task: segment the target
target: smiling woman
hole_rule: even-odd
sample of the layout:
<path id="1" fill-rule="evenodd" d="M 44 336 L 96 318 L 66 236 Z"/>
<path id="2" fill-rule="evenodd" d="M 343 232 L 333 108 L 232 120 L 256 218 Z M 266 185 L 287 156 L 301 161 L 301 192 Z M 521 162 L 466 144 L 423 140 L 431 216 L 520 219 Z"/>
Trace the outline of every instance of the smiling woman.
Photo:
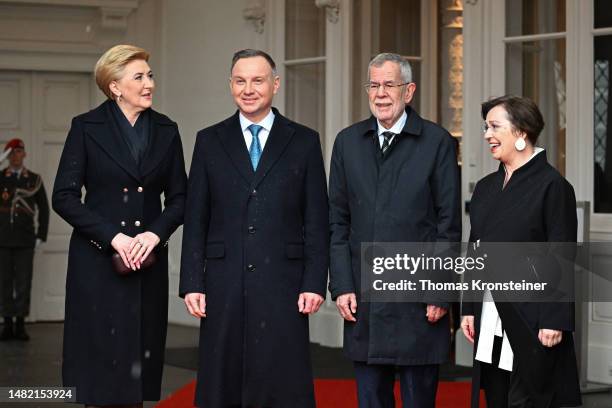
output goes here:
<path id="1" fill-rule="evenodd" d="M 143 400 L 159 400 L 167 323 L 168 289 L 167 241 L 182 222 L 186 184 L 182 147 L 177 125 L 167 117 L 151 109 L 155 86 L 148 62 L 149 55 L 144 49 L 129 45 L 118 45 L 107 51 L 95 66 L 96 82 L 108 100 L 95 109 L 74 118 L 62 154 L 53 191 L 53 209 L 74 228 L 70 243 L 67 278 L 62 375 L 64 386 L 78 388 L 77 401 L 86 405 L 140 407 Z M 119 275 L 113 266 L 112 257 L 115 252 L 119 254 L 125 266 L 132 273 Z M 150 256 L 152 251 L 156 252 L 155 263 L 145 269 L 144 260 Z M 82 187 L 86 188 L 86 197 L 82 198 Z M 160 195 L 165 195 L 163 210 Z"/>
<path id="2" fill-rule="evenodd" d="M 473 281 L 486 290 L 482 302 L 473 303 L 463 302 L 462 329 L 467 339 L 475 344 L 472 407 L 477 407 L 481 387 L 485 392 L 488 407 L 543 406 L 554 408 L 580 405 L 580 392 L 573 339 L 574 323 L 574 307 L 573 303 L 520 302 L 504 302 L 503 290 L 514 290 L 512 286 L 492 287 L 483 282 Z M 573 187 L 561 174 L 548 163 L 545 149 L 534 146 L 545 125 L 540 109 L 531 99 L 506 95 L 482 103 L 482 116 L 485 120 L 484 137 L 494 158 L 500 162 L 499 170 L 481 179 L 475 187 L 470 206 L 470 243 L 503 242 L 530 242 L 575 243 L 577 236 L 576 201 Z M 517 277 L 521 273 L 520 262 L 514 261 Z M 517 282 L 522 289 L 542 290 L 545 286 L 528 288 Z"/>

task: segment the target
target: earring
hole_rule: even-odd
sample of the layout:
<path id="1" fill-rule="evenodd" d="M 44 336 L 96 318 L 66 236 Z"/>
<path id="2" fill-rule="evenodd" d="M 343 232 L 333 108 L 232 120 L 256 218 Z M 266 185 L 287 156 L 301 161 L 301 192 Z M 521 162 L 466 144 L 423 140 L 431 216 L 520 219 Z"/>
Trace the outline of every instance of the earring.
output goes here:
<path id="1" fill-rule="evenodd" d="M 520 137 L 515 141 L 515 149 L 518 151 L 523 151 L 526 147 L 526 143 L 524 138 Z"/>

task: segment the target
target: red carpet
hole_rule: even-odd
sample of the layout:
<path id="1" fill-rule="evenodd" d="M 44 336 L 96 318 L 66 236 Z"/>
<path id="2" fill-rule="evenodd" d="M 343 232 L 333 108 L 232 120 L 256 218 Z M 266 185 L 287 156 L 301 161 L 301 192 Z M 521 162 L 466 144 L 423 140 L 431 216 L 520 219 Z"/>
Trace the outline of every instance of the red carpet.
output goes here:
<path id="1" fill-rule="evenodd" d="M 356 388 L 354 380 L 331 380 L 315 379 L 315 391 L 317 404 L 317 408 L 348 408 L 357 407 Z M 468 408 L 470 403 L 470 394 L 471 384 L 468 382 L 440 382 L 436 400 L 436 408 Z M 192 408 L 195 389 L 195 380 L 175 392 L 168 399 L 158 402 L 157 408 Z M 395 391 L 396 401 L 396 406 L 401 408 L 399 397 L 399 384 L 396 383 Z M 485 406 L 484 401 L 481 394 L 481 407 Z"/>

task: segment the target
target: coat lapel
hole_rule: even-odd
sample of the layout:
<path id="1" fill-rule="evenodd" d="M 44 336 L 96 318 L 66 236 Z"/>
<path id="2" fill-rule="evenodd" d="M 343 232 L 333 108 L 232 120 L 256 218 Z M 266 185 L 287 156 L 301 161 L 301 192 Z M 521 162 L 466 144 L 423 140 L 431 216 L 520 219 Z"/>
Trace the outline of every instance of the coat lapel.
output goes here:
<path id="1" fill-rule="evenodd" d="M 167 154 L 176 132 L 174 123 L 164 116 L 152 110 L 151 111 L 150 138 L 146 153 L 141 164 L 141 171 L 142 177 L 145 177 L 156 168 Z"/>
<path id="2" fill-rule="evenodd" d="M 290 122 L 275 109 L 274 108 L 275 119 L 271 130 L 265 145 L 259 164 L 258 164 L 253 183 L 253 187 L 257 187 L 263 180 L 280 157 L 291 140 L 295 131 L 290 125 Z"/>
<path id="3" fill-rule="evenodd" d="M 512 219 L 520 215 L 519 208 L 531 199 L 533 190 L 539 188 L 537 181 L 534 183 L 531 176 L 533 172 L 538 170 L 547 159 L 543 151 L 531 161 L 524 165 L 526 167 L 516 170 L 506 187 L 502 189 L 503 183 L 505 176 L 505 172 L 501 164 L 487 191 L 487 201 L 485 205 L 487 209 L 481 225 L 483 236 L 487 237 L 489 233 L 493 233 L 499 229 L 498 225 L 503 222 L 512 223 Z"/>
<path id="4" fill-rule="evenodd" d="M 232 162 L 247 184 L 250 185 L 254 177 L 254 173 L 248 151 L 240 125 L 238 115 L 238 111 L 236 114 L 229 118 L 224 123 L 224 127 L 220 128 L 218 135 L 220 141 L 224 149 L 230 158 Z"/>
<path id="5" fill-rule="evenodd" d="M 372 116 L 363 123 L 363 128 L 359 130 L 360 137 L 359 142 L 359 162 L 362 173 L 366 178 L 362 182 L 372 186 L 377 185 L 379 166 L 380 154 L 380 147 L 377 136 L 377 123 L 375 118 Z"/>
<path id="6" fill-rule="evenodd" d="M 131 176 L 139 182 L 142 180 L 136 161 L 131 155 L 128 147 L 112 117 L 110 104 L 113 101 L 107 101 L 91 112 L 83 119 L 87 125 L 86 131 L 97 144 L 122 168 Z"/>

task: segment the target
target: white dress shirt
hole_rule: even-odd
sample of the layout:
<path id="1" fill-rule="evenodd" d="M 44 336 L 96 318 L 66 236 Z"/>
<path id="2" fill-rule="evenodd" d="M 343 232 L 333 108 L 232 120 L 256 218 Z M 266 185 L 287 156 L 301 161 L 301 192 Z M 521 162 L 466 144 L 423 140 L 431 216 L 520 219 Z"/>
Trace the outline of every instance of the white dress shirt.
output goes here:
<path id="1" fill-rule="evenodd" d="M 16 175 L 18 179 L 20 178 L 22 173 L 23 167 L 22 167 L 18 169 L 12 168 L 14 167 L 9 167 L 11 172 L 11 174 L 16 174 Z"/>
<path id="2" fill-rule="evenodd" d="M 506 333 L 502 328 L 502 322 L 495 305 L 491 292 L 488 289 L 483 296 L 483 303 L 481 317 L 481 323 L 478 340 L 478 345 L 475 359 L 479 361 L 491 364 L 493 351 L 494 337 L 502 337 L 502 345 L 498 368 L 508 371 L 512 371 L 513 361 L 513 352 Z M 529 158 L 528 162 L 545 149 L 535 147 L 533 155 Z"/>
<path id="3" fill-rule="evenodd" d="M 378 134 L 380 147 L 382 148 L 384 137 L 382 134 L 385 132 L 391 132 L 395 134 L 400 134 L 403 129 L 407 120 L 407 115 L 405 111 L 404 112 L 391 128 L 387 129 L 377 120 L 378 126 Z M 394 136 L 388 141 L 391 143 L 395 136 Z"/>
<path id="4" fill-rule="evenodd" d="M 259 132 L 258 137 L 260 142 L 262 153 L 264 148 L 273 124 L 275 116 L 272 110 L 265 116 L 266 117 L 258 123 L 255 123 L 246 118 L 242 113 L 239 113 L 239 119 L 241 127 L 247 148 L 250 149 L 253 137 L 253 136 L 248 128 L 250 125 L 255 124 L 263 127 Z"/>

